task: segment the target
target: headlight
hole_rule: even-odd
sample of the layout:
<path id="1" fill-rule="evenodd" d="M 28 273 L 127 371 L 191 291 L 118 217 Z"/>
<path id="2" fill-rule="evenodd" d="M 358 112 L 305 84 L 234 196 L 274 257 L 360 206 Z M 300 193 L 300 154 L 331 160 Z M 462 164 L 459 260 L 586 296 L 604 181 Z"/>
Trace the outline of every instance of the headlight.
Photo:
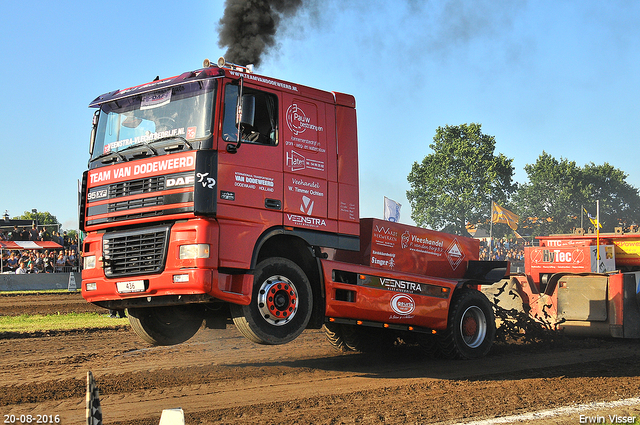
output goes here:
<path id="1" fill-rule="evenodd" d="M 86 256 L 84 257 L 83 258 L 83 268 L 86 269 L 92 269 L 96 267 L 96 256 Z"/>
<path id="2" fill-rule="evenodd" d="M 90 283 L 86 283 L 85 290 L 88 291 L 93 291 L 97 290 L 97 283 L 91 282 Z"/>
<path id="3" fill-rule="evenodd" d="M 185 283 L 189 282 L 189 275 L 187 274 L 181 274 L 179 275 L 173 275 L 173 283 Z"/>
<path id="4" fill-rule="evenodd" d="M 184 245 L 180 246 L 179 251 L 179 259 L 188 259 L 205 258 L 209 258 L 210 248 L 209 244 L 195 244 L 191 245 Z"/>

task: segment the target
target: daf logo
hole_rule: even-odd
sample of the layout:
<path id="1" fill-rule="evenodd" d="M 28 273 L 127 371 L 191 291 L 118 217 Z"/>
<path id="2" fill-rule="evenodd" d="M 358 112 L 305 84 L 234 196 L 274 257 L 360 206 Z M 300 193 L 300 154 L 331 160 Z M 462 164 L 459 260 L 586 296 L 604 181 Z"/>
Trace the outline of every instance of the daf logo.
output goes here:
<path id="1" fill-rule="evenodd" d="M 166 186 L 167 188 L 180 186 L 190 186 L 194 184 L 195 180 L 194 176 L 184 176 L 186 177 L 182 177 L 168 178 L 166 180 Z"/>

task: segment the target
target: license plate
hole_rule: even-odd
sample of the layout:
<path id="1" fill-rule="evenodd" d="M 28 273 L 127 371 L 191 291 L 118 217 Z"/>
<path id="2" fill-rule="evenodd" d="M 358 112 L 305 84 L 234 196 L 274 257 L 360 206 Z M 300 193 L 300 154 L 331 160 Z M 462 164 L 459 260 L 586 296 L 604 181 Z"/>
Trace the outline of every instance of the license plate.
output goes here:
<path id="1" fill-rule="evenodd" d="M 146 289 L 144 280 L 134 280 L 136 281 L 131 281 L 117 282 L 117 289 L 118 293 L 144 292 Z"/>

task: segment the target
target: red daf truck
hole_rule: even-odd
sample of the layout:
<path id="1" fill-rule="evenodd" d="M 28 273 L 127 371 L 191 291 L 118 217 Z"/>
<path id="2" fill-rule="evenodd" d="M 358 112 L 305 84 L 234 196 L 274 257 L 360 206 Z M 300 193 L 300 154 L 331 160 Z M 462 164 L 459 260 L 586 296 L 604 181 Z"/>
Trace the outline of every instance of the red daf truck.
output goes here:
<path id="1" fill-rule="evenodd" d="M 88 168 L 83 175 L 81 201 L 81 229 L 87 233 L 83 246 L 82 294 L 87 301 L 108 309 L 127 310 L 132 327 L 145 342 L 166 345 L 184 342 L 194 335 L 204 322 L 208 327 L 224 327 L 230 318 L 242 334 L 258 344 L 284 344 L 296 338 L 304 329 L 324 327 L 331 342 L 338 347 L 355 349 L 382 336 L 386 342 L 401 336 L 436 345 L 450 357 L 474 358 L 487 354 L 496 331 L 491 305 L 477 287 L 503 278 L 507 263 L 478 261 L 479 246 L 476 240 L 374 219 L 360 219 L 355 99 L 350 95 L 319 90 L 255 74 L 220 60 L 216 66 L 205 61 L 204 68 L 99 96 L 90 104 L 95 110 Z"/>

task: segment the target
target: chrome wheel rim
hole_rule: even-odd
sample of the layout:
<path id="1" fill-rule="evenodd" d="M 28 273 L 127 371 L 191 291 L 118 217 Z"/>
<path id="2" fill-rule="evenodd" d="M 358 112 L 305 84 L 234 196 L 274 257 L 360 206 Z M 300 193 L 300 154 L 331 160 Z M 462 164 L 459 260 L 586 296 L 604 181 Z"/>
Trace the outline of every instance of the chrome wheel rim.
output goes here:
<path id="1" fill-rule="evenodd" d="M 268 323 L 275 326 L 281 326 L 291 321 L 295 316 L 298 309 L 298 293 L 295 286 L 289 279 L 284 276 L 277 275 L 269 278 L 263 282 L 259 289 L 257 298 L 259 311 L 263 319 Z"/>

